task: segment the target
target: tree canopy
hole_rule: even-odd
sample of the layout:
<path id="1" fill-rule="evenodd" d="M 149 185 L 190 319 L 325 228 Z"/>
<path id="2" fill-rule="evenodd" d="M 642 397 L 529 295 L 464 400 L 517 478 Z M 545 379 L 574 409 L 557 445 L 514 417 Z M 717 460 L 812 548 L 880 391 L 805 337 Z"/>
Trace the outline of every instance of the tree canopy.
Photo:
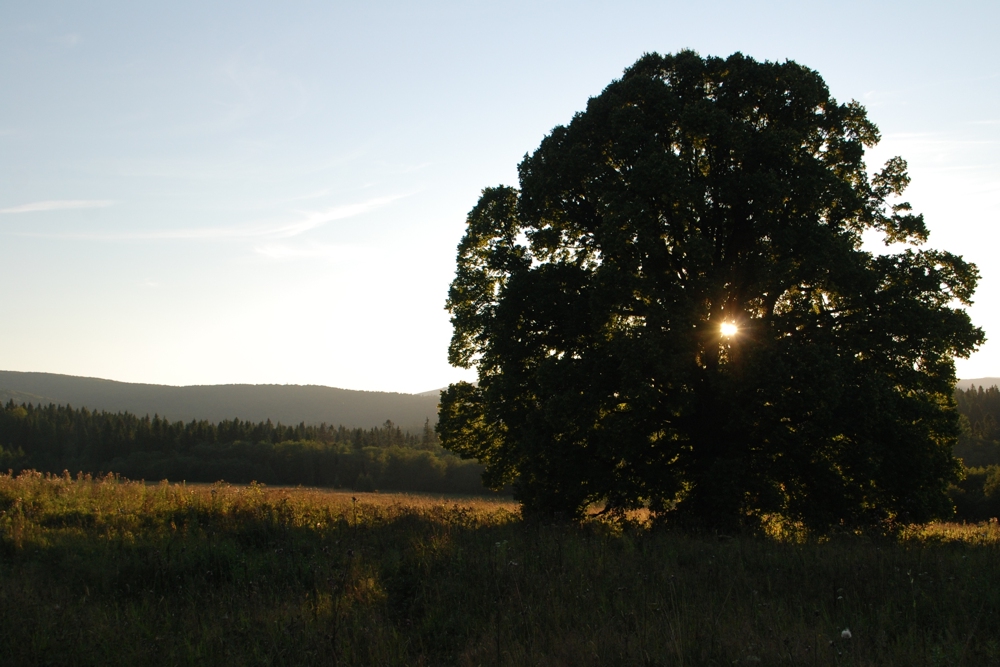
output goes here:
<path id="1" fill-rule="evenodd" d="M 739 54 L 720 60 L 687 51 L 672 55 L 647 54 L 613 82 L 566 126 L 557 126 L 519 166 L 520 188 L 489 187 L 469 215 L 447 304 L 455 328 L 448 355 L 452 364 L 478 370 L 478 383 L 456 383 L 443 392 L 438 429 L 445 447 L 483 462 L 487 485 L 513 484 L 525 511 L 580 516 L 595 502 L 614 513 L 645 506 L 659 519 L 720 528 L 752 525 L 774 513 L 816 528 L 928 519 L 951 510 L 944 490 L 960 469 L 950 451 L 959 431 L 954 402 L 954 358 L 969 355 L 985 338 L 965 314 L 979 276 L 975 266 L 948 252 L 921 248 L 929 235 L 923 219 L 898 198 L 909 182 L 905 161 L 895 157 L 870 177 L 863 154 L 880 140 L 878 130 L 858 103 L 838 104 L 817 72 L 792 62 L 759 62 Z M 865 232 L 879 232 L 889 247 L 884 255 L 863 249 Z"/>

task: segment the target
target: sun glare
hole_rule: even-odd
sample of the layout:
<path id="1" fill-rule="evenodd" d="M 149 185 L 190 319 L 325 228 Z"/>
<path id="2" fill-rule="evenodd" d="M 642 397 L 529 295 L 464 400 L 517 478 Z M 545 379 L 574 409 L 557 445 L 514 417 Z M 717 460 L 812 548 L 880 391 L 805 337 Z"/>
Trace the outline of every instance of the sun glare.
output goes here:
<path id="1" fill-rule="evenodd" d="M 728 322 L 723 322 L 720 327 L 721 334 L 726 337 L 730 337 L 736 335 L 738 331 L 738 327 L 734 323 Z"/>

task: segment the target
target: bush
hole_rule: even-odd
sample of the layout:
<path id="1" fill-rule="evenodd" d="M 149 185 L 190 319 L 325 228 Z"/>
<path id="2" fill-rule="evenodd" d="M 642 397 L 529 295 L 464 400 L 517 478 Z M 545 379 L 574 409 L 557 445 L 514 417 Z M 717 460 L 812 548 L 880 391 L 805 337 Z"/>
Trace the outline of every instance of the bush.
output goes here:
<path id="1" fill-rule="evenodd" d="M 965 478 L 957 484 L 950 487 L 949 491 L 956 508 L 956 518 L 963 521 L 974 522 L 983 521 L 1000 516 L 1000 464 L 991 466 L 965 469 Z"/>

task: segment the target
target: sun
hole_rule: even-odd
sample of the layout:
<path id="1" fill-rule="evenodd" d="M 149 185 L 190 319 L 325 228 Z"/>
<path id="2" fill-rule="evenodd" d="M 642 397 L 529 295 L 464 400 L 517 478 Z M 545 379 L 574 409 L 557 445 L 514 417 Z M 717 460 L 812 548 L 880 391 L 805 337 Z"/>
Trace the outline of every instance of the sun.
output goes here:
<path id="1" fill-rule="evenodd" d="M 735 336 L 738 332 L 738 328 L 736 324 L 729 322 L 724 322 L 720 325 L 720 329 L 722 336 L 728 337 Z"/>

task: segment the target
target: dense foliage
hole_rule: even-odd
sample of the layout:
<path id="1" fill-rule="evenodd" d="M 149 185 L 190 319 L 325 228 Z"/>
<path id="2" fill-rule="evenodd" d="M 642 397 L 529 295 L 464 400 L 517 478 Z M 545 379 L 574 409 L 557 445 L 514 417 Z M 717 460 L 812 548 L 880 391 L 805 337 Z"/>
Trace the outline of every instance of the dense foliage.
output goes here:
<path id="1" fill-rule="evenodd" d="M 963 460 L 966 466 L 972 467 L 990 465 L 1000 465 L 1000 390 L 996 385 L 987 389 L 983 387 L 972 387 L 967 390 L 957 389 L 955 393 L 958 409 L 962 416 L 962 431 L 955 449 L 955 455 Z"/>
<path id="2" fill-rule="evenodd" d="M 449 502 L 424 498 L 246 487 L 128 484 L 112 479 L 72 479 L 26 474 L 16 478 L 0 474 L 0 645 L 4 665 L 384 665 L 484 666 L 713 665 L 996 665 L 1000 659 L 1000 532 L 996 524 L 928 527 L 902 534 L 899 544 L 840 534 L 824 541 L 687 535 L 595 520 L 580 525 L 524 523 L 512 503 L 482 500 Z"/>
<path id="3" fill-rule="evenodd" d="M 963 469 L 962 479 L 949 488 L 949 495 L 955 506 L 955 519 L 967 522 L 978 522 L 997 519 L 1000 515 L 1000 465 L 991 465 L 987 466 Z"/>
<path id="4" fill-rule="evenodd" d="M 972 387 L 966 390 L 958 389 L 954 392 L 961 418 L 961 432 L 953 453 L 966 465 L 962 479 L 950 488 L 949 494 L 955 504 L 956 518 L 969 521 L 980 521 L 1000 516 L 1000 388 L 993 386 L 987 389 L 983 387 Z"/>
<path id="5" fill-rule="evenodd" d="M 929 236 L 923 219 L 897 198 L 909 183 L 904 160 L 895 157 L 870 177 L 863 156 L 880 136 L 858 103 L 838 104 L 818 74 L 793 62 L 760 63 L 738 54 L 724 60 L 685 52 L 672 56 L 646 55 L 564 126 L 556 127 L 519 166 L 520 188 L 487 188 L 469 218 L 447 304 L 454 326 L 450 361 L 478 371 L 478 384 L 454 384 L 443 395 L 438 427 L 445 447 L 483 462 L 488 485 L 513 484 L 525 511 L 580 516 L 591 502 L 616 513 L 643 506 L 665 520 L 714 527 L 753 526 L 775 513 L 820 529 L 839 524 L 883 526 L 949 515 L 948 487 L 961 470 L 951 451 L 960 429 L 954 403 L 954 357 L 966 356 L 985 340 L 961 306 L 969 304 L 979 276 L 976 267 L 947 252 L 918 248 Z M 903 250 L 877 256 L 861 247 L 865 232 L 876 232 Z"/>
<path id="6" fill-rule="evenodd" d="M 279 424 L 230 420 L 215 424 L 205 421 L 171 422 L 164 418 L 74 409 L 69 406 L 17 404 L 10 400 L 0 411 L 0 470 L 36 470 L 55 473 L 63 471 L 114 472 L 133 479 L 248 483 L 254 481 L 271 484 L 336 486 L 367 490 L 384 489 L 434 492 L 483 493 L 480 464 L 463 460 L 440 447 L 428 422 L 422 434 L 412 435 L 389 422 L 375 429 Z"/>

